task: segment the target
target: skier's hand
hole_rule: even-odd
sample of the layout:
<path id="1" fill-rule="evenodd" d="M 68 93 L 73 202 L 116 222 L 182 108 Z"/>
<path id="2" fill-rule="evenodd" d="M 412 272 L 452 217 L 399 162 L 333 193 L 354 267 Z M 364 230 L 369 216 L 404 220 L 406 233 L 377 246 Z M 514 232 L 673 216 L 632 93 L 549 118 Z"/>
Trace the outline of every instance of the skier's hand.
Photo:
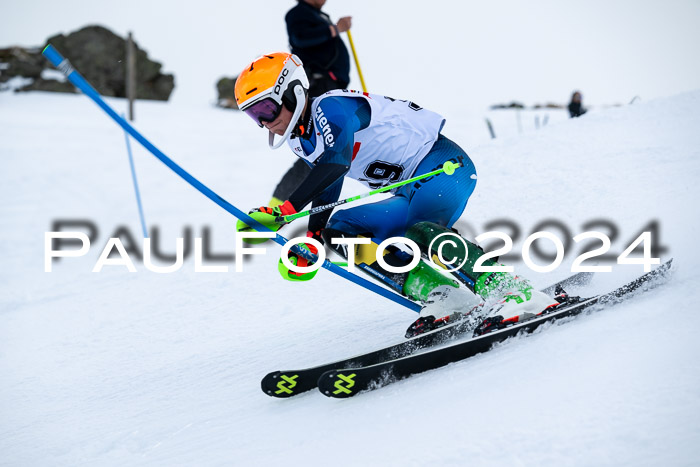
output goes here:
<path id="1" fill-rule="evenodd" d="M 288 254 L 288 258 L 296 265 L 302 267 L 306 267 L 315 264 L 315 261 L 310 261 L 303 257 L 296 254 L 290 250 Z M 299 243 L 298 246 L 305 248 L 313 254 L 318 256 L 318 248 L 313 244 L 309 242 L 305 242 L 303 243 Z M 313 239 L 317 241 L 322 245 L 324 244 L 320 231 L 316 232 L 307 231 L 306 237 Z M 301 273 L 290 272 L 290 274 L 301 275 Z"/>
<path id="2" fill-rule="evenodd" d="M 295 264 L 299 266 L 304 267 L 310 266 L 314 264 L 314 262 L 310 261 L 303 257 L 296 254 L 290 250 L 288 255 L 290 259 L 296 258 Z M 297 244 L 301 247 L 302 246 L 316 256 L 318 253 L 318 249 L 313 243 L 301 243 Z M 307 232 L 307 237 L 311 237 L 311 232 Z"/>
<path id="3" fill-rule="evenodd" d="M 337 23 L 337 29 L 339 33 L 345 32 L 351 28 L 352 24 L 352 17 L 350 16 L 346 16 L 340 18 Z"/>
<path id="4" fill-rule="evenodd" d="M 286 201 L 280 205 L 273 207 L 265 206 L 253 209 L 248 212 L 249 216 L 267 228 L 274 232 L 280 229 L 287 222 L 277 222 L 277 219 L 283 216 L 296 213 L 295 207 L 288 201 Z M 254 232 L 256 231 L 241 220 L 238 220 L 236 226 L 237 232 L 244 234 L 248 232 Z M 262 238 L 244 237 L 243 242 L 250 244 L 256 244 L 265 242 L 268 239 Z"/>
<path id="5" fill-rule="evenodd" d="M 312 279 L 319 270 L 305 273 L 295 272 L 287 268 L 280 259 L 278 265 L 278 269 L 283 278 L 292 281 L 304 281 Z M 312 266 L 315 262 L 297 254 L 289 249 L 288 256 L 289 261 L 293 264 L 300 267 L 305 267 Z M 307 250 L 313 254 L 318 256 L 318 248 L 311 243 L 305 243 L 298 243 L 297 247 Z M 312 238 L 323 244 L 323 240 L 320 236 L 320 232 L 315 233 L 311 231 L 307 232 L 307 237 Z"/>
<path id="6" fill-rule="evenodd" d="M 248 214 L 258 213 L 258 212 L 262 213 L 267 214 L 275 218 L 293 214 L 297 212 L 293 205 L 287 200 L 285 202 L 275 207 L 265 206 L 253 209 Z"/>

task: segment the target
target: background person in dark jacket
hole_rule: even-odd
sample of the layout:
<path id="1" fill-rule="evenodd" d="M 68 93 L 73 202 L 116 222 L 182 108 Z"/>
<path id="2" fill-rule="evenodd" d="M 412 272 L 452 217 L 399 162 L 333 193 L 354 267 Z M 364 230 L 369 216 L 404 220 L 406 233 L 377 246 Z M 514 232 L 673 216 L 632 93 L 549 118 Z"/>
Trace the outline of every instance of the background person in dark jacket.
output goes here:
<path id="1" fill-rule="evenodd" d="M 572 96 L 571 101 L 568 106 L 569 113 L 571 118 L 578 117 L 586 113 L 587 109 L 582 106 L 582 96 L 579 91 L 575 91 Z"/>
<path id="2" fill-rule="evenodd" d="M 333 89 L 341 89 L 346 88 L 349 82 L 350 62 L 349 52 L 339 34 L 350 29 L 351 25 L 351 17 L 347 16 L 339 19 L 335 25 L 327 14 L 321 11 L 321 7 L 325 4 L 326 0 L 298 0 L 298 4 L 286 14 L 285 19 L 292 53 L 298 56 L 302 61 L 310 83 L 309 96 L 313 98 Z"/>
<path id="3" fill-rule="evenodd" d="M 309 97 L 313 99 L 330 90 L 346 88 L 349 83 L 350 61 L 348 50 L 339 34 L 351 28 L 351 16 L 341 17 L 335 25 L 328 15 L 320 10 L 327 0 L 298 0 L 298 4 L 287 12 L 285 18 L 291 51 L 302 60 L 309 82 Z M 283 177 L 275 189 L 271 202 L 273 206 L 288 198 L 309 173 L 310 168 L 299 158 Z"/>

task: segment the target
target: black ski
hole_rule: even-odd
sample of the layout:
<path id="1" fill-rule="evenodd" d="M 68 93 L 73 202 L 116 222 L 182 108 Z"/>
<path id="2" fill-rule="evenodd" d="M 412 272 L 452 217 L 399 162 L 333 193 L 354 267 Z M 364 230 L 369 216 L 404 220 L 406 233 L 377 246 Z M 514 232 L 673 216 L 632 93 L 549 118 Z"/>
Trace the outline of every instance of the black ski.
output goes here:
<path id="1" fill-rule="evenodd" d="M 459 322 L 385 348 L 338 361 L 304 369 L 271 372 L 264 377 L 261 382 L 262 391 L 273 397 L 286 398 L 294 396 L 312 389 L 316 388 L 319 377 L 329 370 L 340 368 L 364 367 L 387 361 L 404 357 L 422 349 L 443 343 L 454 337 L 465 333 L 471 330 L 466 323 Z M 544 289 L 542 291 L 552 296 L 557 286 L 584 285 L 591 281 L 593 274 L 584 272 L 572 275 Z"/>
<path id="2" fill-rule="evenodd" d="M 521 333 L 530 332 L 547 322 L 575 315 L 595 305 L 609 304 L 621 301 L 639 288 L 649 284 L 652 280 L 665 276 L 670 268 L 672 259 L 658 268 L 611 292 L 582 300 L 576 303 L 563 305 L 550 312 L 524 322 L 514 324 L 450 346 L 375 364 L 359 368 L 350 366 L 344 369 L 335 369 L 325 372 L 317 382 L 318 389 L 326 396 L 336 398 L 346 398 L 354 396 L 359 392 L 376 389 L 418 373 L 437 368 L 459 361 L 489 350 L 495 344 Z"/>

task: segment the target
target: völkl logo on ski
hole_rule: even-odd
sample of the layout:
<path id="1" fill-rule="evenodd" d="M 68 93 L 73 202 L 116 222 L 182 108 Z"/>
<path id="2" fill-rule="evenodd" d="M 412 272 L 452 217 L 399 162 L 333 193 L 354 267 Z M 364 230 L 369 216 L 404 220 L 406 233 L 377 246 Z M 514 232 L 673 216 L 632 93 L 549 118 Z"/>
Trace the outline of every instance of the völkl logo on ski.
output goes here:
<path id="1" fill-rule="evenodd" d="M 298 375 L 289 376 L 281 375 L 281 379 L 277 385 L 278 390 L 274 394 L 293 394 L 292 389 L 297 385 L 296 380 L 298 377 Z M 287 383 L 290 386 L 286 386 Z"/>
<path id="2" fill-rule="evenodd" d="M 353 373 L 347 376 L 342 374 L 337 374 L 337 379 L 334 385 L 336 389 L 332 394 L 351 394 L 352 392 L 351 388 L 355 385 L 354 377 L 357 375 Z M 346 386 L 343 385 L 345 382 Z"/>

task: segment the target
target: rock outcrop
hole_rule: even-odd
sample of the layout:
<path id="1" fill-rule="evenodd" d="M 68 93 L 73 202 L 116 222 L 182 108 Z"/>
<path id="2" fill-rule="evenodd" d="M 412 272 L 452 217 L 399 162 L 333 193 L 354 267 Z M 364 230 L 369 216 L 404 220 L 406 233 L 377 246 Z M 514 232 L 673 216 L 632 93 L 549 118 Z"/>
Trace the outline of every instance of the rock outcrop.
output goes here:
<path id="1" fill-rule="evenodd" d="M 103 96 L 118 97 L 126 97 L 126 39 L 122 38 L 102 26 L 89 26 L 67 35 L 60 34 L 50 37 L 46 42 L 53 44 L 62 55 L 70 60 L 74 66 Z M 12 47 L 0 50 L 0 87 L 4 82 L 6 88 L 13 88 L 17 91 L 34 91 L 75 92 L 74 87 L 64 79 L 59 74 L 41 54 L 41 48 L 31 48 Z M 147 53 L 135 44 L 136 58 L 136 99 L 168 100 L 174 87 L 174 75 L 161 73 L 162 64 L 148 58 Z M 12 86 L 12 82 L 20 84 Z"/>
<path id="2" fill-rule="evenodd" d="M 218 93 L 217 106 L 232 109 L 238 109 L 235 99 L 234 90 L 237 76 L 232 78 L 223 77 L 217 82 L 216 86 Z"/>

